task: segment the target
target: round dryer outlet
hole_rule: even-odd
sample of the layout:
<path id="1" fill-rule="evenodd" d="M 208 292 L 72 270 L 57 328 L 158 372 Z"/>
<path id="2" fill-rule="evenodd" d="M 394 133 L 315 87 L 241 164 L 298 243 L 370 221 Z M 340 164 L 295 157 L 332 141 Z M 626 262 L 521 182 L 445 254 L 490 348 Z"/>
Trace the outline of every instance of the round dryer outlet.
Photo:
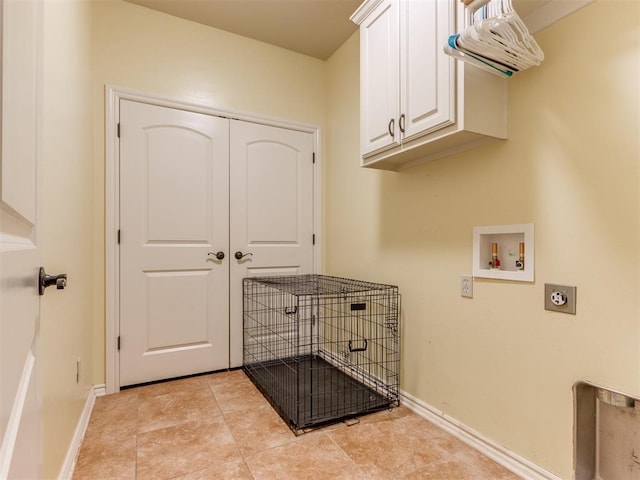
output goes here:
<path id="1" fill-rule="evenodd" d="M 565 305 L 567 302 L 567 296 L 565 293 L 558 291 L 553 291 L 551 294 L 551 301 L 554 305 L 561 306 Z"/>

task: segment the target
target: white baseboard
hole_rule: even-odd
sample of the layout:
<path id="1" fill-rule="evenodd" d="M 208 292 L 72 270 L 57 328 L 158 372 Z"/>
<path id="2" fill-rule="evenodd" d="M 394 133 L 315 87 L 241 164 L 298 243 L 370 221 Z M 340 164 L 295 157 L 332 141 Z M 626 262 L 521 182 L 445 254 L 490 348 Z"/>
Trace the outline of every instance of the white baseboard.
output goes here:
<path id="1" fill-rule="evenodd" d="M 559 477 L 524 458 L 491 441 L 476 431 L 428 404 L 405 392 L 401 392 L 402 404 L 449 433 L 517 475 L 526 480 L 561 480 Z"/>
<path id="2" fill-rule="evenodd" d="M 105 384 L 94 385 L 93 390 L 94 392 L 96 397 L 106 396 L 106 388 Z"/>
<path id="3" fill-rule="evenodd" d="M 85 434 L 96 398 L 105 395 L 106 389 L 104 384 L 94 386 L 89 390 L 86 401 L 71 442 L 68 449 L 67 454 L 59 475 L 57 480 L 70 480 L 73 475 L 78 452 Z"/>

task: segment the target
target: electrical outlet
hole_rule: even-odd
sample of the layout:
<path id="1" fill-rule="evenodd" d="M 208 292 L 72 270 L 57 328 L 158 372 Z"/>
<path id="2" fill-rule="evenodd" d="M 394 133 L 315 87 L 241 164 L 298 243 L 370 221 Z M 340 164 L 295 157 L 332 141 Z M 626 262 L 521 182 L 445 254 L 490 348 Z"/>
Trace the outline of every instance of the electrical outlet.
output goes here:
<path id="1" fill-rule="evenodd" d="M 463 297 L 473 298 L 473 277 L 469 275 L 461 275 L 460 282 L 460 295 Z"/>
<path id="2" fill-rule="evenodd" d="M 552 284 L 545 284 L 545 309 L 548 310 L 571 314 L 576 314 L 576 287 Z"/>

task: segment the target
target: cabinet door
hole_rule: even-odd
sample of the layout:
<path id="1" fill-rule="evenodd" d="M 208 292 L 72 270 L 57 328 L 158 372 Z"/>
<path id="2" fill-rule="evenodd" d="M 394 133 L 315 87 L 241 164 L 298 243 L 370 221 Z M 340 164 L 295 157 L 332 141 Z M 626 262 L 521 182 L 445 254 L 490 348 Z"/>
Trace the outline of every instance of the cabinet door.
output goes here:
<path id="1" fill-rule="evenodd" d="M 430 132 L 455 122 L 455 91 L 454 60 L 442 51 L 449 34 L 453 30 L 454 16 L 454 2 L 450 0 L 418 1 L 400 1 L 400 81 L 402 125 L 404 129 L 403 140 Z"/>
<path id="2" fill-rule="evenodd" d="M 399 108 L 399 53 L 398 40 L 399 6 L 397 0 L 385 0 L 371 12 L 360 26 L 361 54 L 361 148 L 363 156 L 390 148 L 399 144 L 400 139 L 398 126 Z"/>

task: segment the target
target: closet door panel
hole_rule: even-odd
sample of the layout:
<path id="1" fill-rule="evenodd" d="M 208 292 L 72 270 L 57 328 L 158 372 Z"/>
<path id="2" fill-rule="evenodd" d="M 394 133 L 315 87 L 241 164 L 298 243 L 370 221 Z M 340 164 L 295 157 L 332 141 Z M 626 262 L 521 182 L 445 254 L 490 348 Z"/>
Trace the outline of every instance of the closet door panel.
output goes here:
<path id="1" fill-rule="evenodd" d="M 246 187 L 247 191 L 246 208 L 247 230 L 247 244 L 254 244 L 277 243 L 283 245 L 291 245 L 299 242 L 298 215 L 298 158 L 299 152 L 290 145 L 275 143 L 260 142 L 248 145 L 246 152 Z"/>
<path id="2" fill-rule="evenodd" d="M 228 140 L 229 120 L 187 111 L 122 100 L 120 107 L 121 138 L 120 175 L 120 225 L 121 233 L 120 256 L 120 386 L 228 368 L 228 313 L 229 309 L 228 258 Z M 212 254 L 221 251 L 226 254 L 227 258 L 219 260 Z"/>
<path id="3" fill-rule="evenodd" d="M 313 206 L 314 190 L 313 135 L 309 133 L 240 121 L 231 123 L 230 164 L 230 252 L 246 255 L 240 259 L 232 258 L 230 268 L 230 360 L 232 367 L 242 365 L 242 278 L 254 276 L 288 275 L 313 273 Z"/>

